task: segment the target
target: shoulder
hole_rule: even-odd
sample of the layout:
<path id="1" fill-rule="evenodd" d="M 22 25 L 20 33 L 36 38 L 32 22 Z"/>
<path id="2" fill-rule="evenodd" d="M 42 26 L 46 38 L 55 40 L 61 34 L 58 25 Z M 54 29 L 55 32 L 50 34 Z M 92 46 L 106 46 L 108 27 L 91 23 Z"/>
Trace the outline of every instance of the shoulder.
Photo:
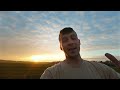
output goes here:
<path id="1" fill-rule="evenodd" d="M 57 63 L 51 66 L 46 69 L 47 70 L 52 71 L 50 72 L 58 70 L 61 66 L 61 62 L 60 62 L 58 63 Z"/>
<path id="2" fill-rule="evenodd" d="M 95 61 L 87 61 L 87 63 L 88 63 L 92 66 L 98 70 L 105 71 L 105 70 L 108 71 L 112 69 L 112 68 L 102 63 Z"/>
<path id="3" fill-rule="evenodd" d="M 109 79 L 115 79 L 120 78 L 120 74 L 113 69 L 107 65 L 103 64 L 99 62 L 93 61 L 88 61 L 87 63 L 91 64 L 102 77 Z"/>
<path id="4" fill-rule="evenodd" d="M 103 67 L 107 67 L 107 66 L 103 64 L 96 61 L 90 61 L 84 60 L 84 64 L 88 67 L 90 68 L 94 68 L 99 69 L 97 68 L 102 69 Z"/>
<path id="5" fill-rule="evenodd" d="M 85 61 L 88 63 L 93 66 L 97 68 L 109 68 L 107 65 L 100 63 L 96 61 Z"/>
<path id="6" fill-rule="evenodd" d="M 41 76 L 41 78 L 53 79 L 58 77 L 58 72 L 60 71 L 61 67 L 61 62 L 58 63 L 53 65 L 47 68 Z"/>

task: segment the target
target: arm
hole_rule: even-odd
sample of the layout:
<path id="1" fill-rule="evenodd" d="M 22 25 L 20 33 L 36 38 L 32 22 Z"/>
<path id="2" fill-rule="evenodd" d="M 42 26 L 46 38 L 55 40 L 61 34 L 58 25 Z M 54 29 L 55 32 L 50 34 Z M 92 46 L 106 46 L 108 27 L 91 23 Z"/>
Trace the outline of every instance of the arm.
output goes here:
<path id="1" fill-rule="evenodd" d="M 120 61 L 119 61 L 112 55 L 108 53 L 106 53 L 105 56 L 115 64 L 115 66 L 119 68 L 120 70 Z M 117 74 L 116 72 L 118 78 L 120 78 L 120 74 L 118 72 Z M 114 71 L 113 69 L 112 72 L 114 72 Z M 115 73 L 114 73 L 114 74 L 115 74 Z"/>

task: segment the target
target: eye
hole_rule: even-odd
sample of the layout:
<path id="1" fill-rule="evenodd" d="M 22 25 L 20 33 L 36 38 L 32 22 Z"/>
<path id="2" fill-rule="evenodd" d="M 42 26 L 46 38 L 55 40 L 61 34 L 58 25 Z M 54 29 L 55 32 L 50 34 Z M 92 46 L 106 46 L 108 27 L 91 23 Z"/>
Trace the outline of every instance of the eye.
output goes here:
<path id="1" fill-rule="evenodd" d="M 78 39 L 77 38 L 77 36 L 75 35 L 71 35 L 71 38 L 74 40 Z"/>
<path id="2" fill-rule="evenodd" d="M 62 37 L 62 42 L 67 42 L 68 38 L 64 37 L 63 39 Z"/>

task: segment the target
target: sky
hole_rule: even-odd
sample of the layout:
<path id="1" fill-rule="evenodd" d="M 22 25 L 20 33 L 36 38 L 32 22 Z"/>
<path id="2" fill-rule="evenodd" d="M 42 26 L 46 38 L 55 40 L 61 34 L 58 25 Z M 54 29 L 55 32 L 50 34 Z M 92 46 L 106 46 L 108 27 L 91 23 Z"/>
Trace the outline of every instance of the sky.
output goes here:
<path id="1" fill-rule="evenodd" d="M 59 33 L 59 31 L 65 27 L 71 27 L 77 32 L 78 36 L 78 37 L 81 41 L 81 45 L 80 46 L 81 48 L 80 53 L 81 57 L 90 60 L 103 60 L 108 59 L 103 55 L 106 53 L 110 53 L 115 56 L 116 56 L 117 59 L 120 59 L 120 30 L 120 11 L 0 11 L 0 59 L 7 60 L 33 61 L 60 61 L 65 59 L 64 52 L 60 50 L 59 45 L 58 37 Z"/>

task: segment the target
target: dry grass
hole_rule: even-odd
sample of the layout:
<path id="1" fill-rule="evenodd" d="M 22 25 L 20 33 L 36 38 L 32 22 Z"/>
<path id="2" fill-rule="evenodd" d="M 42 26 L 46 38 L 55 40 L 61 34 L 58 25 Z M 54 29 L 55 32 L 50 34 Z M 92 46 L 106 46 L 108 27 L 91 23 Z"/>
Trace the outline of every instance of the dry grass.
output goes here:
<path id="1" fill-rule="evenodd" d="M 22 62 L 8 61 L 0 61 L 0 79 L 39 79 L 41 75 L 47 67 L 52 66 L 54 64 L 56 63 L 54 62 L 50 63 L 44 62 L 46 63 L 40 63 L 26 62 Z M 120 69 L 119 69 L 115 67 L 111 67 L 114 69 L 118 72 L 120 73 Z"/>
<path id="2" fill-rule="evenodd" d="M 48 62 L 44 63 L 40 63 L 26 62 L 18 62 L 10 61 L 12 62 L 7 61 L 9 62 L 0 62 L 0 79 L 39 79 L 41 75 L 47 67 L 48 67 L 54 64 L 55 63 L 46 63 Z"/>

